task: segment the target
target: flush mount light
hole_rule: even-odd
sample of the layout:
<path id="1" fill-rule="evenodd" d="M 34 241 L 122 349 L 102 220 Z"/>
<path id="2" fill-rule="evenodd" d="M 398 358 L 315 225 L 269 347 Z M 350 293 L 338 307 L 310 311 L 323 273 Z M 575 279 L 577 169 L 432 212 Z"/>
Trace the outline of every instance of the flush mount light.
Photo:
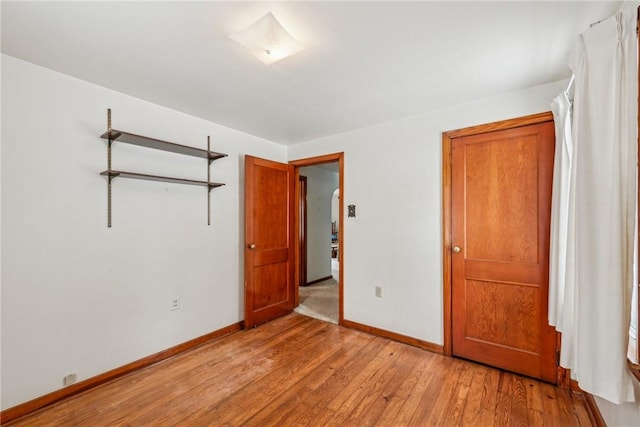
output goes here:
<path id="1" fill-rule="evenodd" d="M 295 54 L 304 49 L 281 25 L 271 12 L 270 12 L 250 26 L 236 34 L 230 36 L 230 38 L 248 49 L 250 53 L 266 65 L 268 65 Z"/>

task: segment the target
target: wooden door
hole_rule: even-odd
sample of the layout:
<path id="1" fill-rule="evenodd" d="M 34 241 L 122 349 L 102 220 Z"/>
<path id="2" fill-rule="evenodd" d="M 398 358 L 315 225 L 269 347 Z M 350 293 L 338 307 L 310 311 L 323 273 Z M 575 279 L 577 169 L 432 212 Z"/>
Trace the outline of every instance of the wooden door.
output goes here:
<path id="1" fill-rule="evenodd" d="M 299 225 L 298 229 L 299 253 L 299 275 L 298 286 L 305 286 L 307 283 L 307 177 L 300 175 L 299 178 L 299 190 L 298 194 L 299 210 Z"/>
<path id="2" fill-rule="evenodd" d="M 293 223 L 292 218 L 294 194 L 293 167 L 288 165 L 249 156 L 245 156 L 245 327 L 251 327 L 289 313 L 294 309 L 294 270 Z"/>
<path id="3" fill-rule="evenodd" d="M 554 126 L 552 120 L 543 123 L 455 138 L 451 142 L 451 180 L 452 350 L 454 355 L 555 383 L 557 374 L 555 330 L 547 323 L 548 289 L 548 257 L 554 142 Z"/>

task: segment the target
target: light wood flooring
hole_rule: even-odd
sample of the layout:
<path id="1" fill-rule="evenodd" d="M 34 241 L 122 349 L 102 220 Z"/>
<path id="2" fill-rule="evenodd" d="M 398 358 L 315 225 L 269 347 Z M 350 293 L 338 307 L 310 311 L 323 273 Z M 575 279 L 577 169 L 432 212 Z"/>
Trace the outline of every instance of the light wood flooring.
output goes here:
<path id="1" fill-rule="evenodd" d="M 14 426 L 167 426 L 171 425 L 192 426 L 411 426 L 509 426 L 592 426 L 583 397 L 547 384 L 473 363 L 431 353 L 406 345 L 294 313 L 256 328 L 239 332 L 201 346 L 183 354 L 44 409 L 39 412 L 10 424 Z"/>

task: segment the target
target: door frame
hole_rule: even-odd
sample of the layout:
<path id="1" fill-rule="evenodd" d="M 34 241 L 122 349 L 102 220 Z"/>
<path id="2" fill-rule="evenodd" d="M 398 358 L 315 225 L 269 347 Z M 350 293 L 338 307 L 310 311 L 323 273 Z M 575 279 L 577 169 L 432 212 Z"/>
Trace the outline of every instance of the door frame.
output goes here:
<path id="1" fill-rule="evenodd" d="M 344 308 L 343 304 L 344 286 L 344 202 L 344 152 L 328 154 L 313 157 L 289 161 L 290 165 L 294 166 L 294 173 L 293 178 L 296 185 L 294 192 L 296 199 L 293 204 L 295 207 L 293 214 L 295 231 L 299 229 L 300 222 L 299 213 L 299 184 L 300 168 L 307 166 L 315 166 L 327 163 L 338 162 L 339 170 L 339 219 L 340 229 L 338 235 L 339 252 L 338 250 L 339 274 L 338 286 L 339 294 L 339 309 L 338 324 L 343 326 L 344 318 Z M 294 235 L 294 270 L 295 272 L 294 283 L 299 283 L 300 244 L 298 232 Z M 295 285 L 295 301 L 299 300 L 299 288 Z"/>
<path id="2" fill-rule="evenodd" d="M 546 122 L 554 120 L 551 111 L 527 116 L 444 132 L 442 138 L 442 207 L 443 223 L 442 227 L 443 233 L 442 239 L 443 245 L 442 251 L 443 259 L 443 354 L 447 356 L 453 356 L 452 347 L 453 334 L 452 321 L 452 199 L 452 139 L 496 131 L 509 129 Z M 556 349 L 557 355 L 559 351 L 559 343 Z M 561 374 L 559 367 L 558 378 Z"/>

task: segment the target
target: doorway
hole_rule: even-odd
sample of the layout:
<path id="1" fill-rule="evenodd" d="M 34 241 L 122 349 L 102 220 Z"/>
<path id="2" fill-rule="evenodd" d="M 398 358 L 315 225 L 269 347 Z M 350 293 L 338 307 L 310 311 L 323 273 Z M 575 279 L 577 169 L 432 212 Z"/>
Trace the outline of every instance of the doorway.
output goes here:
<path id="1" fill-rule="evenodd" d="M 550 382 L 556 383 L 558 374 L 556 358 L 556 332 L 547 322 L 548 290 L 549 229 L 554 145 L 554 127 L 551 113 L 546 113 L 444 133 L 443 138 L 444 252 L 445 354 L 469 359 Z"/>
<path id="2" fill-rule="evenodd" d="M 307 221 L 307 176 L 299 175 L 297 194 L 298 218 L 298 232 L 299 240 L 298 244 L 299 252 L 299 261 L 297 266 L 298 274 L 298 280 L 295 285 L 304 286 L 307 284 L 307 234 L 308 230 Z M 295 305 L 299 306 L 299 301 L 297 298 Z"/>
<path id="3" fill-rule="evenodd" d="M 340 220 L 339 216 L 340 208 L 340 191 L 338 187 L 332 195 L 331 204 L 331 233 L 332 237 L 331 244 L 331 274 L 335 281 L 339 280 L 339 275 L 340 267 L 338 254 L 339 252 L 339 248 L 338 237 L 340 233 Z"/>
<path id="4" fill-rule="evenodd" d="M 344 240 L 341 228 L 343 212 L 342 197 L 334 197 L 335 193 L 343 194 L 343 152 L 328 155 L 293 161 L 295 181 L 298 187 L 295 192 L 297 208 L 295 214 L 296 229 L 295 256 L 296 270 L 295 286 L 297 312 L 326 321 L 341 324 L 343 319 L 343 267 Z M 302 194 L 306 191 L 307 200 L 302 200 Z M 333 207 L 332 200 L 336 203 Z"/>

